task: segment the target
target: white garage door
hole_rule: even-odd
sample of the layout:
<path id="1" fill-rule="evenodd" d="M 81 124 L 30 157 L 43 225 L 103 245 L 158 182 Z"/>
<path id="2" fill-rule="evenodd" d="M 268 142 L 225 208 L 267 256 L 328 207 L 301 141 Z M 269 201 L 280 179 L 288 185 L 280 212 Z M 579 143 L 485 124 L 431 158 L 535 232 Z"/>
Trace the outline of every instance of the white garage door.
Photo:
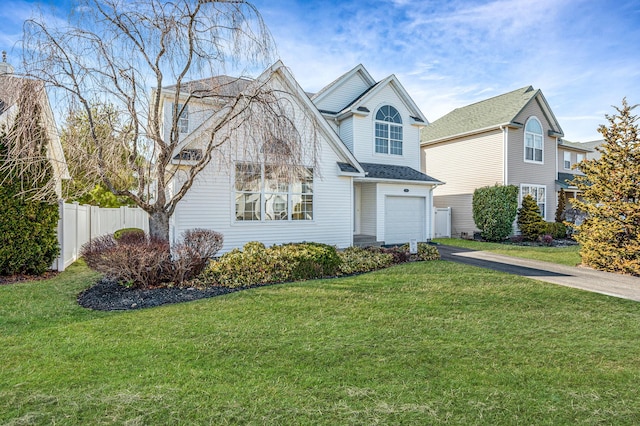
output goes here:
<path id="1" fill-rule="evenodd" d="M 425 237 L 426 225 L 426 199 L 423 197 L 409 197 L 387 196 L 385 200 L 385 244 L 395 244 L 406 243 L 413 239 L 423 241 Z"/>

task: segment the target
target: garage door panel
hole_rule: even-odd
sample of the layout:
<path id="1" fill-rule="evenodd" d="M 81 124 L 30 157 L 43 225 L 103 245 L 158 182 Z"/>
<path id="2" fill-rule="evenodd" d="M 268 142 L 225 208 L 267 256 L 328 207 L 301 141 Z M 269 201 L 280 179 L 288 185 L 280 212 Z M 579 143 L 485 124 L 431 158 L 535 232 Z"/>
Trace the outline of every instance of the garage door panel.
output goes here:
<path id="1" fill-rule="evenodd" d="M 423 240 L 426 228 L 426 201 L 425 197 L 409 197 L 387 196 L 385 200 L 385 243 L 390 244 L 408 243 L 411 239 Z"/>

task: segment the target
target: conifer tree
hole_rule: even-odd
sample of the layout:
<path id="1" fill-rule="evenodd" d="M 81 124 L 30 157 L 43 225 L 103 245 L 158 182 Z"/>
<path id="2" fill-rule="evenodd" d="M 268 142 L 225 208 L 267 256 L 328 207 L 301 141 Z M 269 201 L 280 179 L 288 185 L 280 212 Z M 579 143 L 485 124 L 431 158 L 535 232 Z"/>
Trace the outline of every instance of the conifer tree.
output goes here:
<path id="1" fill-rule="evenodd" d="M 609 126 L 601 125 L 598 131 L 604 136 L 604 143 L 596 148 L 601 154 L 601 158 L 583 162 L 580 167 L 586 176 L 578 176 L 574 181 L 582 192 L 582 200 L 571 200 L 573 206 L 587 213 L 587 218 L 577 229 L 576 240 L 581 243 L 581 255 L 583 264 L 602 270 L 640 275 L 640 147 L 638 117 L 632 113 L 636 106 L 630 106 L 624 98 L 621 108 L 615 107 L 617 113 L 611 116 L 605 115 Z"/>
<path id="2" fill-rule="evenodd" d="M 558 194 L 558 198 L 557 207 L 555 215 L 555 222 L 559 223 L 563 223 L 565 218 L 566 202 L 566 196 L 565 192 L 563 188 L 561 188 Z"/>
<path id="3" fill-rule="evenodd" d="M 546 227 L 546 223 L 540 214 L 540 210 L 534 198 L 528 193 L 522 200 L 522 207 L 518 210 L 517 223 L 520 230 L 524 238 L 530 241 L 536 240 L 539 236 L 545 232 Z"/>

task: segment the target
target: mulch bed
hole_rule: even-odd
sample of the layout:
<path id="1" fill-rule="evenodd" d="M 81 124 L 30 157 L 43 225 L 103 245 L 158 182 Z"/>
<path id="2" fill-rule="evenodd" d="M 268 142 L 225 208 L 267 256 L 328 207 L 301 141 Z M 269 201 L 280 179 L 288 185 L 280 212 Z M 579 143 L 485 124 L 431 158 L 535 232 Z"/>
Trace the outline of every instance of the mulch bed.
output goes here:
<path id="1" fill-rule="evenodd" d="M 258 286 L 231 288 L 214 286 L 205 288 L 164 287 L 145 289 L 128 288 L 113 281 L 104 279 L 99 281 L 93 286 L 79 294 L 77 303 L 86 308 L 103 311 L 120 310 L 129 310 L 153 307 L 165 304 L 179 303 L 218 296 L 256 287 Z"/>

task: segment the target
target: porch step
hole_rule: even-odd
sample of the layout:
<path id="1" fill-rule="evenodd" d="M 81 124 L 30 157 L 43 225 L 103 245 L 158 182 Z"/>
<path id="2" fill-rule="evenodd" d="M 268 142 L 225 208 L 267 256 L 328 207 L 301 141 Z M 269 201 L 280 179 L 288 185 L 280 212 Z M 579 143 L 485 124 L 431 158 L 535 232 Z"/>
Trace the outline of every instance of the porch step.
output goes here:
<path id="1" fill-rule="evenodd" d="M 354 235 L 353 240 L 353 245 L 359 247 L 377 246 L 378 247 L 385 243 L 382 241 L 376 241 L 376 236 L 364 235 Z"/>

